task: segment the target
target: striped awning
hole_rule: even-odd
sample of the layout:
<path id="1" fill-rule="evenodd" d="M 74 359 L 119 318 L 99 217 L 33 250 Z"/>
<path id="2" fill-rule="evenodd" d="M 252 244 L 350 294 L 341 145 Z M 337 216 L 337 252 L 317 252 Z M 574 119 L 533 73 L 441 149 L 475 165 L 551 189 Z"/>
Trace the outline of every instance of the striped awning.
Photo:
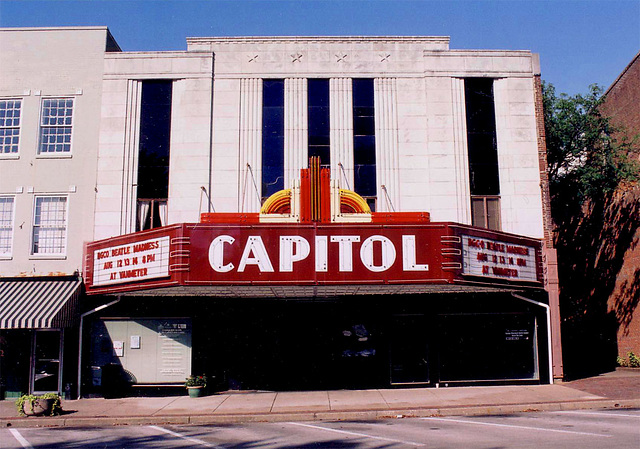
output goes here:
<path id="1" fill-rule="evenodd" d="M 78 276 L 68 277 L 26 278 L 0 280 L 0 329 L 25 329 L 58 328 L 69 327 L 73 324 L 82 281 Z"/>

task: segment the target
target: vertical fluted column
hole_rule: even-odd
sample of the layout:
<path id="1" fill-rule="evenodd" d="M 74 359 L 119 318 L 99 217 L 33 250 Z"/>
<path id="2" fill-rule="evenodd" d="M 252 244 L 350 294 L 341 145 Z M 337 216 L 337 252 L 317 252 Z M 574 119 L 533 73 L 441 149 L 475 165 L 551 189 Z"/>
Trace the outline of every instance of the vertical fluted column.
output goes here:
<path id="1" fill-rule="evenodd" d="M 307 167 L 308 161 L 308 121 L 307 80 L 303 78 L 291 78 L 285 79 L 284 100 L 285 109 L 284 130 L 284 188 L 290 188 L 291 181 L 299 178 L 300 169 Z"/>
<path id="2" fill-rule="evenodd" d="M 397 100 L 397 84 L 395 78 L 375 78 L 374 84 L 375 125 L 376 141 L 376 177 L 378 186 L 377 191 L 377 206 L 379 211 L 399 211 L 399 198 L 400 198 L 398 173 L 399 159 Z M 386 186 L 383 190 L 381 186 Z"/>
<path id="3" fill-rule="evenodd" d="M 331 155 L 331 168 L 332 178 L 338 179 L 342 188 L 350 189 L 354 189 L 353 126 L 353 109 L 352 80 L 349 78 L 332 78 L 330 81 L 330 120 L 331 126 L 330 133 Z"/>
<path id="4" fill-rule="evenodd" d="M 239 205 L 238 210 L 242 212 L 257 212 L 260 208 L 260 191 L 262 171 L 261 165 L 262 161 L 262 80 L 257 78 L 241 79 L 240 86 L 240 116 L 239 137 L 240 153 L 239 160 L 238 179 L 239 193 L 238 197 Z"/>
<path id="5" fill-rule="evenodd" d="M 471 209 L 468 154 L 465 97 L 464 79 L 458 78 L 452 78 L 452 93 L 453 115 L 455 168 L 456 178 L 456 192 L 458 217 L 458 221 L 465 224 L 471 224 Z"/>
<path id="6" fill-rule="evenodd" d="M 122 203 L 121 208 L 121 219 L 120 230 L 121 234 L 136 232 L 138 162 L 140 127 L 141 98 L 142 92 L 142 81 L 129 80 L 127 87 L 127 97 L 124 144 L 124 154 L 122 188 L 123 194 L 121 198 Z"/>

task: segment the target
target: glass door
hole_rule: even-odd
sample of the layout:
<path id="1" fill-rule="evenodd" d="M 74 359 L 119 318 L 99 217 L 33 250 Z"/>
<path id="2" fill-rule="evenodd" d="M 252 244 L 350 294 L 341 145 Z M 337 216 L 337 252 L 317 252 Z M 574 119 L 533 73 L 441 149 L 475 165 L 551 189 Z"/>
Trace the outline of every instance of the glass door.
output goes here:
<path id="1" fill-rule="evenodd" d="M 428 336 L 425 315 L 397 315 L 392 318 L 392 323 L 390 339 L 390 358 L 391 384 L 395 385 L 404 384 L 426 384 L 430 382 L 429 375 L 428 350 Z"/>
<path id="2" fill-rule="evenodd" d="M 32 366 L 31 381 L 31 389 L 33 393 L 54 392 L 60 392 L 61 388 L 61 362 L 62 332 L 58 330 L 36 330 L 34 333 Z"/>

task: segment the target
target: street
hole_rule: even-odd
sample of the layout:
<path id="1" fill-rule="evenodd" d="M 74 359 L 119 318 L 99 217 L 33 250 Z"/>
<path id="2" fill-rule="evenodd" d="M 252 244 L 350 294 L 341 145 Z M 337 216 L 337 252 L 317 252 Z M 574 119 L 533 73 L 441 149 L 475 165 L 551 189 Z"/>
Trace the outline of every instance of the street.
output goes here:
<path id="1" fill-rule="evenodd" d="M 51 448 L 218 448 L 233 449 L 256 448 L 336 448 L 340 449 L 361 448 L 496 448 L 514 449 L 527 448 L 562 448 L 599 449 L 606 447 L 637 449 L 640 445 L 640 409 L 524 413 L 506 416 L 408 418 L 363 422 L 304 422 L 258 423 L 201 426 L 193 425 L 169 425 L 125 426 L 94 428 L 28 428 L 0 430 L 0 448 Z"/>

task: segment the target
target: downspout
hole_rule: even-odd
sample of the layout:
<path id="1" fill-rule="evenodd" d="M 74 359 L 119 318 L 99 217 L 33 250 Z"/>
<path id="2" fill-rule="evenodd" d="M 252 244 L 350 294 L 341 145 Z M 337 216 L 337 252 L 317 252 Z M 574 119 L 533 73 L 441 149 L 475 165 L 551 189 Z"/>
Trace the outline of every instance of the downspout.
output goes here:
<path id="1" fill-rule="evenodd" d="M 530 299 L 519 295 L 515 293 L 512 293 L 512 296 L 516 298 L 533 304 L 544 308 L 546 312 L 547 334 L 548 358 L 549 384 L 553 384 L 553 367 L 552 350 L 551 329 L 550 306 L 541 302 Z"/>
<path id="2" fill-rule="evenodd" d="M 89 311 L 82 314 L 80 318 L 79 333 L 78 363 L 77 380 L 77 399 L 81 399 L 81 391 L 82 385 L 81 381 L 82 367 L 83 341 L 83 330 L 84 318 L 89 315 L 93 314 L 117 303 L 121 301 L 121 297 L 117 297 L 119 298 L 106 304 L 101 305 Z"/>

